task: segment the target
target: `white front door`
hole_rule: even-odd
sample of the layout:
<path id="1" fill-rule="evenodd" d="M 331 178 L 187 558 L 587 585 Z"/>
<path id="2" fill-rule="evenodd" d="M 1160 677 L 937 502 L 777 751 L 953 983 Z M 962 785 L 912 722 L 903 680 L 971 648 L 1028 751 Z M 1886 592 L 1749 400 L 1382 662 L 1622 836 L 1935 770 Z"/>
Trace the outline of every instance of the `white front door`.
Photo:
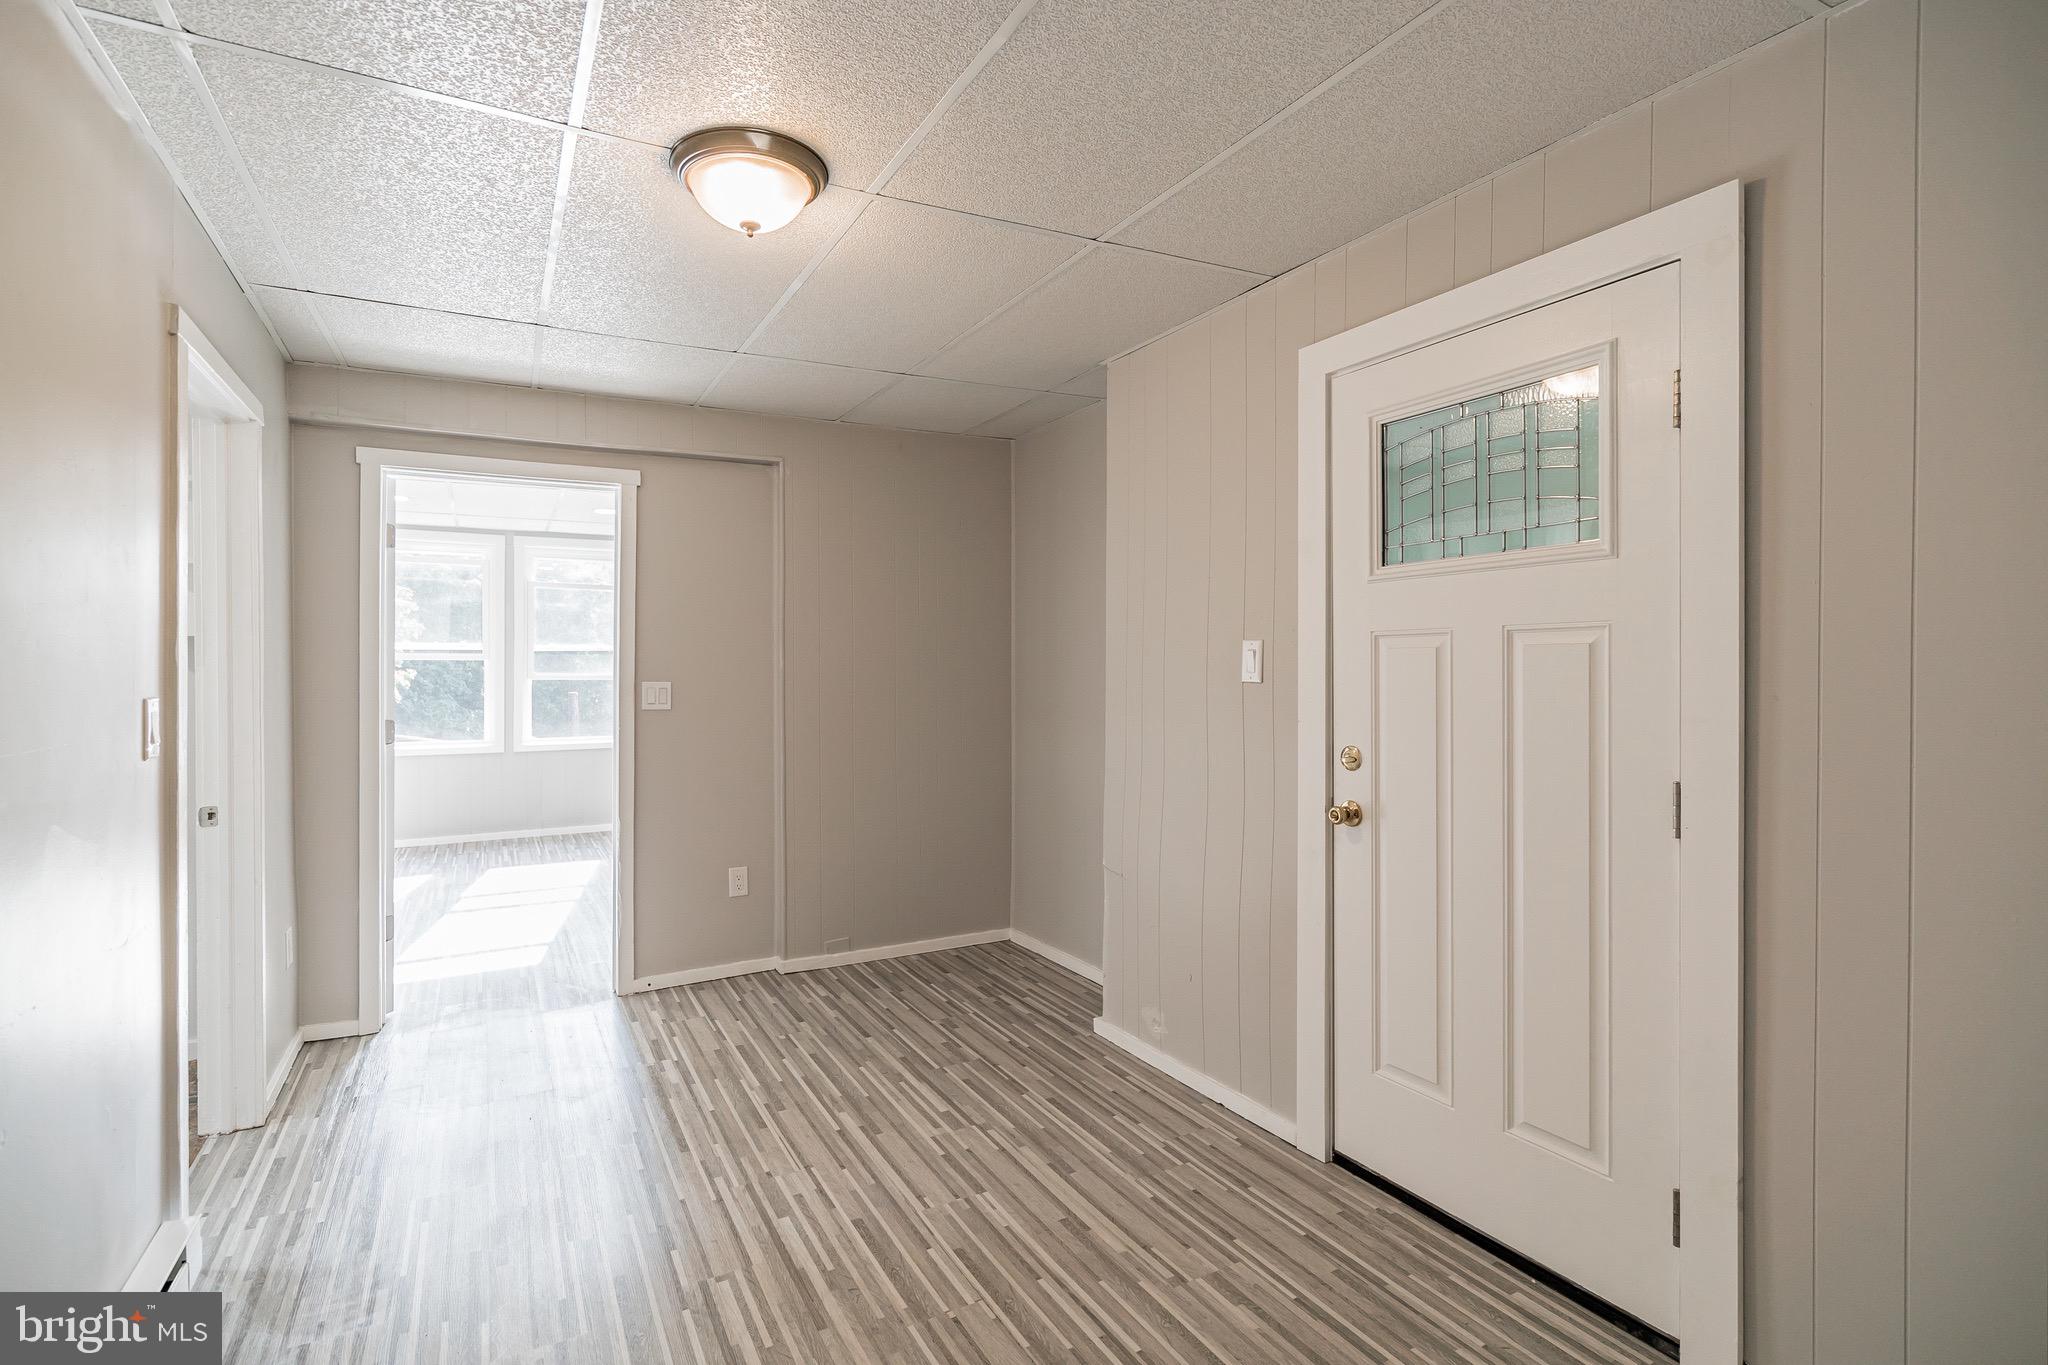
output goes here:
<path id="1" fill-rule="evenodd" d="M 1673 429 L 1680 267 L 1669 265 L 1351 372 L 1331 382 L 1331 792 L 1361 809 L 1334 837 L 1334 1138 L 1337 1151 L 1662 1330 L 1677 1333 L 1676 875 L 1673 805 L 1679 748 L 1679 432 Z"/>

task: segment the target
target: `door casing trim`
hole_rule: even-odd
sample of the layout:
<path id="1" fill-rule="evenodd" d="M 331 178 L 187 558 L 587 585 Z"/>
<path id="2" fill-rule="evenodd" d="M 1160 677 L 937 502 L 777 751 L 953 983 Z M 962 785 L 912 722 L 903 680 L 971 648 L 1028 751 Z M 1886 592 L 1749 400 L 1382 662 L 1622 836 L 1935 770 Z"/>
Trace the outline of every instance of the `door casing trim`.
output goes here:
<path id="1" fill-rule="evenodd" d="M 1680 773 L 1685 787 L 1683 838 L 1679 841 L 1677 1101 L 1685 1225 L 1680 1257 L 1680 1340 L 1694 1365 L 1740 1365 L 1742 1333 L 1741 1184 L 1743 1001 L 1743 232 L 1741 183 L 1730 182 L 1306 347 L 1299 352 L 1297 782 L 1297 1147 L 1320 1161 L 1332 1160 L 1332 839 L 1322 812 L 1330 800 L 1330 398 L 1332 381 L 1346 373 L 1661 266 L 1680 265 L 1680 351 L 1685 399 L 1680 437 Z"/>

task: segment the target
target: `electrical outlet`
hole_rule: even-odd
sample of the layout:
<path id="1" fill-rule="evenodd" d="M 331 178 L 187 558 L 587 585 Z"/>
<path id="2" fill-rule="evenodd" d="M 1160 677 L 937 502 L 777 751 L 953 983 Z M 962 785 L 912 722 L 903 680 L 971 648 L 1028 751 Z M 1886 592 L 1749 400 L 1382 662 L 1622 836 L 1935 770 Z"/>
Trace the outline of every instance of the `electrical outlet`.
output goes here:
<path id="1" fill-rule="evenodd" d="M 748 887 L 748 867 L 741 866 L 728 868 L 728 897 L 743 897 L 749 894 Z"/>

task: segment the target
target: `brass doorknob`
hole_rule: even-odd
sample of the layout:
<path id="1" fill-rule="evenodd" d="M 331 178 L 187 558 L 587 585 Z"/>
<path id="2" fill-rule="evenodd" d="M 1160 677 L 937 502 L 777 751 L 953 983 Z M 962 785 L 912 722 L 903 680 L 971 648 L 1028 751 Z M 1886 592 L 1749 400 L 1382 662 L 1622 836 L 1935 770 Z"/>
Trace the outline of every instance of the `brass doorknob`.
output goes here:
<path id="1" fill-rule="evenodd" d="M 1357 801 L 1349 800 L 1339 805 L 1333 806 L 1328 809 L 1327 815 L 1330 823 L 1334 826 L 1338 825 L 1355 827 L 1361 824 L 1363 819 L 1363 810 Z"/>

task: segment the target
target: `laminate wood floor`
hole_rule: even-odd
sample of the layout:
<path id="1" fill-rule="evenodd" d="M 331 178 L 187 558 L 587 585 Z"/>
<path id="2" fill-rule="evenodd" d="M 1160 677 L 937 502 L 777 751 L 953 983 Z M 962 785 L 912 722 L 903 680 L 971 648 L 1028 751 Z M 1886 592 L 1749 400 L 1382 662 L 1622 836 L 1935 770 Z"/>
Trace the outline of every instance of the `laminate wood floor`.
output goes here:
<path id="1" fill-rule="evenodd" d="M 402 986 L 395 1021 L 378 1037 L 308 1044 L 269 1126 L 210 1141 L 193 1176 L 208 1254 L 199 1288 L 225 1291 L 228 1360 L 239 1362 L 537 1362 L 938 1365 L 960 1362 L 1510 1362 L 1639 1365 L 1662 1357 L 1338 1169 L 1320 1165 L 1092 1036 L 1100 989 L 1008 943 L 780 977 L 773 972 L 624 998 L 579 986 L 572 912 L 543 956 L 469 974 L 424 974 Z M 570 849 L 514 850 L 524 869 L 589 859 Z M 469 877 L 452 852 L 435 877 Z M 606 883 L 576 883 L 601 909 Z"/>

